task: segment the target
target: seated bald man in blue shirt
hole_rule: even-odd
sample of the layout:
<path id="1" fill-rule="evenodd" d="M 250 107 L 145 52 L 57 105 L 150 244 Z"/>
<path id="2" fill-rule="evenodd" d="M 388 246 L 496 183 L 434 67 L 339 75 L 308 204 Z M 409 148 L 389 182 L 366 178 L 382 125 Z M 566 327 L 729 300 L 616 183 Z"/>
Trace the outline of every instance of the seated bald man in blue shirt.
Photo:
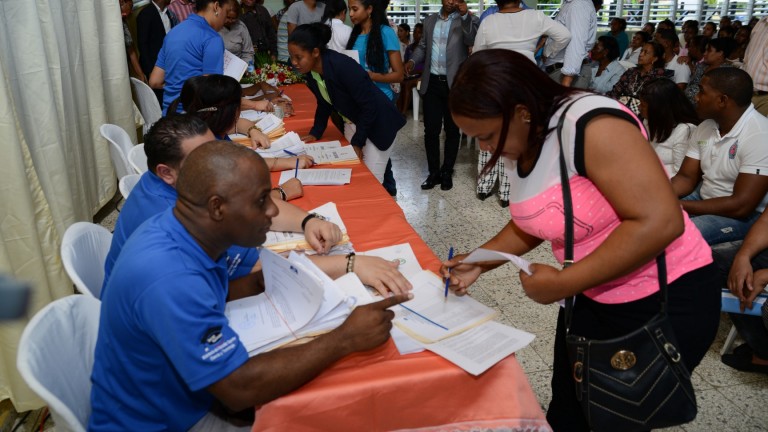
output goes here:
<path id="1" fill-rule="evenodd" d="M 376 303 L 356 308 L 340 327 L 305 344 L 279 349 L 250 358 L 224 314 L 226 298 L 238 298 L 229 291 L 226 260 L 228 248 L 234 243 L 253 248 L 262 244 L 278 210 L 270 195 L 270 177 L 266 164 L 255 152 L 231 142 L 216 141 L 203 144 L 190 153 L 180 170 L 176 184 L 178 196 L 175 206 L 149 219 L 131 235 L 116 261 L 104 295 L 92 376 L 91 413 L 87 430 L 183 431 L 190 430 L 224 430 L 230 425 L 210 411 L 227 414 L 254 408 L 292 391 L 312 379 L 331 364 L 350 353 L 372 349 L 388 339 L 394 313 L 386 309 L 413 297 L 409 294 L 396 295 Z"/>
<path id="2" fill-rule="evenodd" d="M 145 172 L 125 202 L 117 221 L 110 250 L 105 263 L 105 275 L 102 292 L 106 289 L 113 267 L 125 243 L 134 231 L 149 218 L 173 206 L 177 197 L 175 186 L 179 171 L 189 153 L 202 144 L 215 139 L 205 122 L 193 115 L 183 114 L 164 117 L 154 124 L 146 136 L 144 149 L 147 155 L 149 171 Z M 287 202 L 276 200 L 280 215 L 273 220 L 271 229 L 278 231 L 303 232 L 311 246 L 319 253 L 325 253 L 341 239 L 341 232 L 335 224 L 313 217 L 307 212 Z M 383 294 L 389 292 L 402 293 L 411 287 L 397 269 L 397 264 L 373 257 L 360 256 L 355 260 L 354 270 L 364 283 L 372 286 Z M 249 278 L 258 276 L 252 274 L 252 270 L 258 259 L 258 249 L 233 246 L 228 251 L 227 274 L 237 290 L 242 284 L 253 286 Z M 311 256 L 312 261 L 333 278 L 342 276 L 346 270 L 347 262 L 345 256 Z M 279 196 L 278 192 L 273 192 L 273 198 Z"/>

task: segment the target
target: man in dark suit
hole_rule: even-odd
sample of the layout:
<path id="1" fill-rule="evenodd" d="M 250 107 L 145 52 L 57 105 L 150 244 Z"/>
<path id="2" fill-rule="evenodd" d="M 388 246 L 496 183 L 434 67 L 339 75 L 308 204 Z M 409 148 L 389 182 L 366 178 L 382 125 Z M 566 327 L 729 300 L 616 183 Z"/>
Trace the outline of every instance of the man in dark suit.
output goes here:
<path id="1" fill-rule="evenodd" d="M 137 17 L 137 25 L 138 47 L 140 55 L 139 62 L 142 70 L 147 77 L 149 77 L 154 67 L 165 36 L 178 21 L 174 13 L 166 7 L 171 0 L 154 0 L 140 11 Z M 162 89 L 155 89 L 154 91 L 162 106 Z"/>
<path id="2" fill-rule="evenodd" d="M 420 91 L 423 101 L 424 113 L 425 143 L 429 172 L 429 177 L 421 184 L 421 189 L 431 189 L 439 183 L 442 190 L 449 190 L 453 187 L 452 176 L 460 139 L 459 129 L 453 121 L 448 106 L 448 93 L 460 65 L 468 56 L 473 45 L 479 24 L 479 19 L 468 12 L 466 2 L 462 0 L 442 0 L 442 7 L 440 11 L 427 17 L 424 22 L 424 36 L 406 64 L 406 70 L 409 74 L 416 63 L 424 62 L 424 72 L 421 79 Z M 439 135 L 444 126 L 446 137 L 443 163 L 440 167 L 440 144 Z"/>

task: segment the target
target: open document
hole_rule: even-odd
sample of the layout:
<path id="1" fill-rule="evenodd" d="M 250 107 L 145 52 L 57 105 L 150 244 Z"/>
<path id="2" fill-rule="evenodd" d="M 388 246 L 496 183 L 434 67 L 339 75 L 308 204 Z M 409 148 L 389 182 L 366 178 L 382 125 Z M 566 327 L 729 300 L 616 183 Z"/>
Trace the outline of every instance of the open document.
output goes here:
<path id="1" fill-rule="evenodd" d="M 294 132 L 290 132 L 277 139 L 271 141 L 271 146 L 267 149 L 258 149 L 255 151 L 265 158 L 281 158 L 292 157 L 304 153 L 304 148 L 303 143 L 298 135 Z"/>
<path id="2" fill-rule="evenodd" d="M 409 242 L 401 244 L 381 248 L 363 252 L 358 252 L 358 255 L 375 256 L 390 261 L 398 261 L 398 270 L 407 278 L 415 277 L 422 271 L 421 267 Z"/>
<path id="3" fill-rule="evenodd" d="M 321 148 L 321 146 L 315 145 L 306 145 L 305 148 L 307 154 L 313 157 L 315 164 L 322 165 L 328 164 L 333 165 L 348 165 L 360 163 L 360 160 L 354 150 L 353 146 L 349 146 L 330 148 Z"/>
<path id="4" fill-rule="evenodd" d="M 417 340 L 424 343 L 432 343 L 460 333 L 494 318 L 498 314 L 495 310 L 486 306 L 469 296 L 457 296 L 452 293 L 444 297 L 444 281 L 433 273 L 428 271 L 422 271 L 409 279 L 413 286 L 414 298 L 395 307 L 396 313 L 394 323 L 407 334 Z"/>
<path id="5" fill-rule="evenodd" d="M 268 231 L 264 247 L 276 252 L 282 252 L 299 249 L 302 250 L 312 250 L 303 233 Z M 339 244 L 344 244 L 349 243 L 349 237 L 344 223 L 339 214 L 336 206 L 333 202 L 329 202 L 308 212 L 317 213 L 338 226 L 342 233 L 342 239 Z"/>
<path id="6" fill-rule="evenodd" d="M 239 82 L 244 74 L 248 67 L 247 63 L 227 50 L 224 51 L 223 70 L 223 74 L 234 78 Z"/>
<path id="7" fill-rule="evenodd" d="M 265 292 L 259 295 L 233 301 L 227 304 L 225 312 L 233 329 L 237 334 L 251 356 L 300 339 L 329 331 L 337 327 L 348 317 L 354 305 L 354 299 L 349 298 L 334 282 L 303 255 L 292 253 L 287 259 L 267 250 L 263 250 L 261 256 L 265 281 Z"/>
<path id="8" fill-rule="evenodd" d="M 340 185 L 349 184 L 351 180 L 351 169 L 299 169 L 297 174 L 294 170 L 283 171 L 279 179 L 280 184 L 284 183 L 295 176 L 306 186 L 310 185 L 314 186 L 327 185 Z"/>

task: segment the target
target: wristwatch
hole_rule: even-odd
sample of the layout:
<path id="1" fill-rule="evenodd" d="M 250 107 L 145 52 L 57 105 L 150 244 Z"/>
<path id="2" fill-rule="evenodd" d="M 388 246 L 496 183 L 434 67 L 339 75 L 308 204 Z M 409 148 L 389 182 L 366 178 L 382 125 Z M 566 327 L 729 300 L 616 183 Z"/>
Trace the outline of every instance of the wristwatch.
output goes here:
<path id="1" fill-rule="evenodd" d="M 304 232 L 306 225 L 310 219 L 315 218 L 326 221 L 329 219 L 326 217 L 316 213 L 310 213 L 302 220 L 301 224 L 301 228 Z"/>

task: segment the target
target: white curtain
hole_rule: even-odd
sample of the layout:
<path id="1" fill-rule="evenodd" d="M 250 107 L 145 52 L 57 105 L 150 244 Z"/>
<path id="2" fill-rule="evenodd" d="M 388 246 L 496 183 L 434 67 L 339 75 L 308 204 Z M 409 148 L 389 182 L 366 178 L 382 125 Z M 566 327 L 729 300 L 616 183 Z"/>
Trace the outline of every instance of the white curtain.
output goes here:
<path id="1" fill-rule="evenodd" d="M 115 195 L 116 181 L 106 142 L 98 132 L 102 123 L 116 123 L 126 130 L 135 142 L 135 128 L 120 12 L 117 0 L 0 0 L 0 272 L 31 283 L 33 288 L 30 309 L 26 320 L 0 324 L 0 399 L 10 398 L 19 412 L 44 405 L 27 387 L 16 370 L 16 350 L 21 331 L 29 318 L 50 301 L 72 293 L 72 286 L 62 267 L 59 252 L 61 237 L 68 226 L 77 221 L 91 221 L 93 215 Z"/>

